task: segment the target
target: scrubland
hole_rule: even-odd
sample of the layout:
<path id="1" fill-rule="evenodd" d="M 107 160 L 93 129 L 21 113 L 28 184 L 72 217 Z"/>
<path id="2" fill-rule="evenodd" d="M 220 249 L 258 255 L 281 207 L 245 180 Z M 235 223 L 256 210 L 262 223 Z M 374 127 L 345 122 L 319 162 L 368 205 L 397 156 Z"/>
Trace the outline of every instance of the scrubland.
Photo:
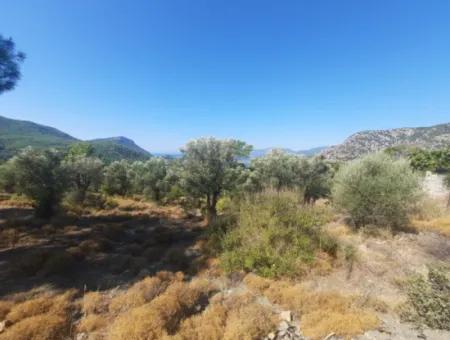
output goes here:
<path id="1" fill-rule="evenodd" d="M 345 164 L 333 164 L 319 158 L 308 159 L 276 152 L 245 166 L 237 160 L 251 148 L 240 142 L 203 139 L 189 143 L 183 159 L 171 161 L 156 158 L 144 163 L 114 162 L 107 166 L 88 155 L 60 157 L 55 151 L 41 152 L 29 149 L 0 168 L 1 187 L 7 192 L 0 197 L 0 339 L 74 339 L 78 340 L 217 339 L 407 339 L 425 336 L 431 339 L 448 339 L 450 335 L 450 251 L 448 203 L 430 198 L 420 185 L 421 173 L 413 169 L 408 161 L 383 154 L 374 154 Z"/>
<path id="2" fill-rule="evenodd" d="M 5 199 L 1 209 L 2 218 L 0 262 L 1 287 L 0 318 L 6 321 L 0 339 L 183 339 L 259 339 L 277 330 L 282 311 L 290 311 L 293 316 L 292 322 L 308 339 L 321 339 L 331 334 L 345 338 L 361 336 L 366 332 L 388 327 L 395 328 L 392 318 L 403 317 L 414 286 L 408 284 L 413 274 L 427 274 L 427 266 L 449 264 L 450 246 L 445 221 L 448 215 L 415 222 L 417 231 L 394 233 L 390 231 L 353 230 L 324 202 L 318 202 L 315 207 L 295 208 L 289 194 L 274 200 L 273 193 L 254 202 L 246 202 L 239 217 L 229 218 L 208 229 L 201 218 L 187 215 L 175 206 L 160 206 L 141 199 L 112 197 L 114 207 L 102 210 L 91 209 L 81 214 L 56 216 L 47 222 L 31 218 L 31 211 L 22 200 L 14 207 L 14 197 Z M 235 234 L 222 238 L 216 230 L 239 221 L 244 228 Z M 297 228 L 301 240 L 292 242 L 293 231 L 288 228 Z M 256 225 L 268 225 L 258 239 Z M 284 225 L 285 230 L 280 235 L 272 227 Z M 280 255 L 271 252 L 270 241 Z M 244 235 L 248 235 L 251 242 L 246 243 Z"/>

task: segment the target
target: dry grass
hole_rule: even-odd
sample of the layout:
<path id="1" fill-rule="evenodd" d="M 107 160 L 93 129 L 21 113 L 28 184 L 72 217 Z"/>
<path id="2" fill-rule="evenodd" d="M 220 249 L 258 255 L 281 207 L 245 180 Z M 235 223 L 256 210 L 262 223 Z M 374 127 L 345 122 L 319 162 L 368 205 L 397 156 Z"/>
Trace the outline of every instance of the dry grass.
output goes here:
<path id="1" fill-rule="evenodd" d="M 268 306 L 264 306 L 257 302 L 255 295 L 248 292 L 242 292 L 229 295 L 224 295 L 220 292 L 210 299 L 210 304 L 202 313 L 196 314 L 189 318 L 183 320 L 176 335 L 170 339 L 189 340 L 251 339 L 260 338 L 270 332 L 275 326 L 275 321 L 272 312 Z"/>
<path id="2" fill-rule="evenodd" d="M 49 312 L 53 305 L 53 301 L 47 297 L 40 297 L 20 303 L 12 307 L 9 313 L 7 314 L 6 319 L 14 323 L 26 318 L 42 314 Z"/>
<path id="3" fill-rule="evenodd" d="M 14 301 L 0 300 L 0 320 L 4 320 L 6 316 L 14 305 Z"/>
<path id="4" fill-rule="evenodd" d="M 428 220 L 415 220 L 413 221 L 413 225 L 417 230 L 422 231 L 434 231 L 446 236 L 450 236 L 450 215 L 448 212 L 446 215 Z"/>
<path id="5" fill-rule="evenodd" d="M 80 322 L 77 328 L 79 332 L 85 332 L 89 333 L 100 330 L 100 329 L 104 329 L 106 328 L 108 324 L 108 320 L 103 316 L 94 314 L 90 314 L 80 320 Z"/>
<path id="6" fill-rule="evenodd" d="M 65 315 L 47 313 L 34 316 L 25 319 L 8 328 L 4 333 L 0 334 L 0 340 L 28 340 L 32 339 L 53 340 L 62 340 L 68 333 L 70 325 L 70 319 Z"/>
<path id="7" fill-rule="evenodd" d="M 11 308 L 10 312 L 6 315 L 6 319 L 12 322 L 12 326 L 8 327 L 6 331 L 0 335 L 0 339 L 17 340 L 41 339 L 50 340 L 56 340 L 63 339 L 69 332 L 71 321 L 71 311 L 73 307 L 72 303 L 75 292 L 70 290 L 62 294 L 53 296 L 49 295 L 37 297 L 17 304 Z"/>
<path id="8" fill-rule="evenodd" d="M 82 310 L 85 315 L 96 314 L 100 314 L 108 311 L 108 305 L 109 301 L 106 295 L 99 292 L 88 292 L 83 296 L 82 305 Z"/>
<path id="9" fill-rule="evenodd" d="M 367 330 L 376 328 L 378 326 L 379 322 L 376 316 L 372 313 L 355 310 L 355 312 L 335 312 L 328 310 L 321 310 L 306 314 L 301 319 L 302 330 L 304 335 L 312 339 L 321 339 L 333 332 L 341 336 L 349 339 L 356 335 L 361 334 Z"/>
<path id="10" fill-rule="evenodd" d="M 157 297 L 149 303 L 130 310 L 128 313 L 120 315 L 114 322 L 109 333 L 109 339 L 114 340 L 126 340 L 160 339 L 166 335 L 174 333 L 182 319 L 194 313 L 201 299 L 207 295 L 209 290 L 209 285 L 206 281 L 196 280 L 189 283 L 176 281 L 169 286 L 165 292 Z"/>
<path id="11" fill-rule="evenodd" d="M 357 297 L 347 296 L 342 295 L 336 292 L 317 292 L 306 289 L 300 285 L 287 282 L 266 280 L 253 275 L 248 275 L 244 278 L 244 282 L 251 288 L 264 295 L 272 302 L 280 305 L 294 312 L 301 321 L 302 329 L 305 335 L 314 339 L 319 339 L 333 332 L 340 336 L 347 337 L 364 333 L 364 331 L 376 328 L 379 322 L 374 312 L 366 306 L 362 306 L 362 300 Z"/>
<path id="12" fill-rule="evenodd" d="M 113 298 L 110 303 L 109 309 L 112 313 L 117 314 L 143 305 L 149 302 L 165 291 L 170 284 L 174 281 L 181 281 L 183 278 L 182 274 L 175 275 L 169 272 L 160 272 L 155 276 L 146 278 L 136 283 L 127 290 Z"/>
<path id="13" fill-rule="evenodd" d="M 232 340 L 236 339 L 249 340 L 262 338 L 275 328 L 275 321 L 272 313 L 268 308 L 257 303 L 253 303 L 230 313 L 227 322 L 227 326 L 224 335 L 224 340 Z"/>
<path id="14" fill-rule="evenodd" d="M 30 317 L 46 313 L 59 314 L 65 314 L 70 308 L 75 292 L 76 291 L 70 290 L 62 294 L 54 296 L 46 295 L 30 299 L 13 306 L 8 314 L 7 313 L 6 319 L 14 323 Z"/>

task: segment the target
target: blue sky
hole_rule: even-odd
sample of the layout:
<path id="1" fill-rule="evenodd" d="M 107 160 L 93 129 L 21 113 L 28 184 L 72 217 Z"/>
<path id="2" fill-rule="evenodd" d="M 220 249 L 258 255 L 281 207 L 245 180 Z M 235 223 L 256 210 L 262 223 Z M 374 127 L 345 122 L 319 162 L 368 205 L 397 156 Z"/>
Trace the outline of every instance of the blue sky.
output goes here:
<path id="1" fill-rule="evenodd" d="M 0 33 L 14 39 L 18 47 L 28 55 L 23 67 L 23 78 L 16 89 L 0 96 L 0 115 L 51 125 L 82 139 L 124 135 L 151 151 L 175 151 L 188 140 L 204 136 L 242 139 L 257 147 L 282 146 L 297 149 L 338 143 L 357 130 L 429 125 L 450 121 L 450 0 L 328 0 L 265 1 L 163 0 L 82 0 L 72 1 L 50 0 L 0 0 Z"/>

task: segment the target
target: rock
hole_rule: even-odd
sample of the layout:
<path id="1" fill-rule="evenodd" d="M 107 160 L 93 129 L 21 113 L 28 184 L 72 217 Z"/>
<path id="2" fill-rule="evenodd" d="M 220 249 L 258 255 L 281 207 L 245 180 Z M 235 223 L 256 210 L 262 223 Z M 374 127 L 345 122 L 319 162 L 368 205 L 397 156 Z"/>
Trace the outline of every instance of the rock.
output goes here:
<path id="1" fill-rule="evenodd" d="M 279 332 L 280 331 L 284 331 L 288 330 L 290 326 L 288 322 L 284 320 L 282 321 L 281 321 L 278 327 Z"/>
<path id="2" fill-rule="evenodd" d="M 11 322 L 8 320 L 4 320 L 0 322 L 0 333 L 4 332 L 7 327 L 10 326 Z"/>
<path id="3" fill-rule="evenodd" d="M 279 316 L 281 321 L 291 322 L 292 320 L 292 315 L 291 311 L 282 311 Z"/>
<path id="4" fill-rule="evenodd" d="M 274 340 L 276 336 L 277 335 L 273 332 L 272 332 L 268 334 L 267 339 L 270 340 Z"/>
<path id="5" fill-rule="evenodd" d="M 83 333 L 78 333 L 75 338 L 77 340 L 87 340 L 88 338 L 88 337 L 87 333 L 81 332 Z"/>

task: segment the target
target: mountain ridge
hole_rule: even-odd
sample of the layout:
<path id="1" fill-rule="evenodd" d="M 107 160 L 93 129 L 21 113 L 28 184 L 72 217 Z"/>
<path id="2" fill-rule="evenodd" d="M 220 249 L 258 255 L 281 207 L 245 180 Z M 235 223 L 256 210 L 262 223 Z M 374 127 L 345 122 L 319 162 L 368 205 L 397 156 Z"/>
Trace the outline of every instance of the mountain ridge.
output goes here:
<path id="1" fill-rule="evenodd" d="M 93 139 L 84 141 L 74 137 L 56 128 L 25 120 L 20 120 L 8 118 L 4 116 L 0 116 L 0 159 L 7 159 L 15 155 L 22 149 L 28 146 L 31 146 L 39 149 L 54 148 L 61 150 L 67 149 L 71 144 L 79 142 L 86 142 L 92 145 L 94 149 L 94 154 L 106 162 L 122 159 L 135 160 L 143 160 L 147 159 L 152 155 L 147 151 L 140 147 L 132 140 L 123 136 Z"/>
<path id="2" fill-rule="evenodd" d="M 320 155 L 328 159 L 341 160 L 349 160 L 354 159 L 369 153 L 381 151 L 387 148 L 403 146 L 416 147 L 427 149 L 437 149 L 446 147 L 450 147 L 450 123 L 444 123 L 426 127 L 408 127 L 379 130 L 367 130 L 356 132 L 345 139 L 343 143 L 333 146 L 321 151 Z"/>

